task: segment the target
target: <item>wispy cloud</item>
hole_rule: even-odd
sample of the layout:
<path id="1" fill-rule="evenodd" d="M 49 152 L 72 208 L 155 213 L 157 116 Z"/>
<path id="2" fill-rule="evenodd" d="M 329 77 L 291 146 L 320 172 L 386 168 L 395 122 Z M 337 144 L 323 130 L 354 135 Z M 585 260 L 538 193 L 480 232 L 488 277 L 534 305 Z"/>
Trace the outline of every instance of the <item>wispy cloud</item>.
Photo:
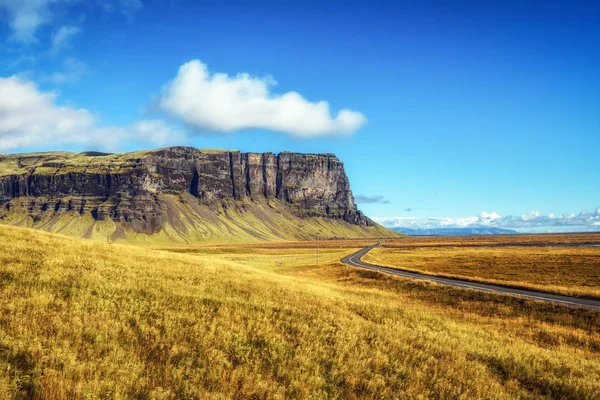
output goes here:
<path id="1" fill-rule="evenodd" d="M 375 203 L 388 204 L 391 202 L 387 200 L 382 196 L 380 195 L 367 196 L 365 195 L 356 195 L 355 198 L 355 202 L 364 204 L 367 203 Z"/>
<path id="2" fill-rule="evenodd" d="M 41 27 L 55 23 L 55 18 L 61 8 L 71 6 L 80 2 L 82 0 L 0 0 L 0 9 L 6 10 L 7 22 L 12 32 L 11 39 L 15 42 L 25 44 L 38 43 L 37 33 Z M 119 12 L 131 19 L 132 14 L 143 6 L 141 0 L 95 0 L 89 3 L 95 8 L 100 7 L 106 12 Z M 75 33 L 73 27 L 64 27 L 62 34 L 64 39 Z M 53 39 L 57 37 L 61 40 L 61 36 L 57 34 Z M 62 33 L 60 29 L 58 33 Z"/>
<path id="3" fill-rule="evenodd" d="M 55 148 L 67 145 L 83 145 L 112 150 L 118 149 L 121 143 L 128 142 L 149 143 L 163 145 L 170 141 L 180 141 L 186 136 L 162 120 L 142 120 L 129 126 L 120 127 L 102 125 L 96 116 L 86 109 L 63 106 L 58 103 L 58 96 L 56 92 L 43 92 L 32 82 L 16 76 L 0 79 L 0 128 L 0 151 L 4 152 L 34 146 L 43 148 L 45 144 Z"/>
<path id="4" fill-rule="evenodd" d="M 412 217 L 394 217 L 372 218 L 377 222 L 387 227 L 392 228 L 402 227 L 415 229 L 448 228 L 483 227 L 492 227 L 516 229 L 555 227 L 585 227 L 600 230 L 600 206 L 593 211 L 582 211 L 577 214 L 564 214 L 560 215 L 550 214 L 544 215 L 538 211 L 534 211 L 518 216 L 511 215 L 503 217 L 494 211 L 490 213 L 483 211 L 479 215 L 461 218 L 446 218 L 432 217 L 428 218 Z"/>
<path id="5" fill-rule="evenodd" d="M 140 0 L 100 0 L 100 3 L 104 11 L 108 13 L 120 12 L 121 13 L 129 18 L 133 15 L 131 14 L 144 6 Z"/>
<path id="6" fill-rule="evenodd" d="M 75 3 L 77 0 L 0 0 L 0 8 L 4 8 L 7 12 L 8 18 L 8 23 L 12 31 L 11 39 L 16 42 L 26 44 L 37 43 L 36 33 L 41 26 L 48 24 L 52 22 L 55 8 L 64 5 Z"/>
<path id="7" fill-rule="evenodd" d="M 71 26 L 61 26 L 57 31 L 52 38 L 52 52 L 56 53 L 65 48 L 69 46 L 73 38 L 81 33 L 81 29 L 79 27 Z"/>
<path id="8" fill-rule="evenodd" d="M 38 58 L 32 55 L 22 55 L 4 63 L 7 69 L 12 71 L 13 70 L 21 70 L 25 67 L 26 68 L 35 64 L 38 62 Z"/>
<path id="9" fill-rule="evenodd" d="M 231 77 L 223 73 L 211 73 L 205 64 L 198 60 L 193 60 L 181 66 L 175 79 L 163 87 L 159 102 L 160 107 L 171 115 L 181 119 L 186 123 L 198 129 L 225 133 L 248 129 L 264 129 L 276 132 L 287 133 L 301 138 L 338 135 L 350 135 L 359 129 L 367 120 L 362 113 L 343 108 L 335 116 L 331 115 L 329 105 L 326 101 L 310 102 L 296 92 L 289 92 L 282 94 L 275 94 L 270 91 L 277 83 L 271 78 L 261 78 L 253 77 L 244 72 Z"/>
<path id="10" fill-rule="evenodd" d="M 77 82 L 88 72 L 88 68 L 86 64 L 80 61 L 75 58 L 69 57 L 62 62 L 63 66 L 62 70 L 58 70 L 47 76 L 42 76 L 42 80 L 51 82 L 57 85 L 65 84 L 69 84 Z"/>

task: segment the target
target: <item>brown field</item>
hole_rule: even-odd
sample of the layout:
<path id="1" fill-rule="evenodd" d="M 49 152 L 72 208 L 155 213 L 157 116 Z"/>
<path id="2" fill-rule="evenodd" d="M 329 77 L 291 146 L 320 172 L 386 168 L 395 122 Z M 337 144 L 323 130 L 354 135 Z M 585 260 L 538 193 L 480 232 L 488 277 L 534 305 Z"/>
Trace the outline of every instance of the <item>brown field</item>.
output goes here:
<path id="1" fill-rule="evenodd" d="M 423 398 L 532 398 L 592 399 L 600 397 L 600 314 L 590 310 L 568 308 L 510 297 L 438 286 L 355 269 L 340 264 L 337 259 L 357 249 L 355 242 L 341 242 L 343 248 L 323 247 L 320 265 L 316 267 L 314 249 L 301 246 L 198 247 L 190 254 L 121 245 L 102 244 L 19 228 L 0 227 L 0 399 L 231 399 L 329 398 L 350 399 Z"/>
<path id="2" fill-rule="evenodd" d="M 465 279 L 583 297 L 600 298 L 600 247 L 513 246 L 517 243 L 540 244 L 563 243 L 598 243 L 600 234 L 568 234 L 566 235 L 520 235 L 485 237 L 416 237 L 386 242 L 383 247 L 373 250 L 362 259 L 375 264 L 446 277 L 456 277 Z"/>
<path id="3" fill-rule="evenodd" d="M 462 246 L 485 245 L 533 244 L 570 244 L 575 243 L 584 244 L 589 243 L 596 244 L 600 244 L 600 231 L 593 233 L 570 233 L 548 234 L 530 234 L 508 235 L 452 236 L 404 236 L 398 239 L 386 241 L 386 247 L 413 247 L 436 246 Z"/>

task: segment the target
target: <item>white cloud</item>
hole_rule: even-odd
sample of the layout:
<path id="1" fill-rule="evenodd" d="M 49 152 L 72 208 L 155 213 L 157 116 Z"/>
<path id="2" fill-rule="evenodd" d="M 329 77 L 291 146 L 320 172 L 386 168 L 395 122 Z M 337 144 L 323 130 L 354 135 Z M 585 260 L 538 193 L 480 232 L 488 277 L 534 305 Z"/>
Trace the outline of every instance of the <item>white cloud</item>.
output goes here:
<path id="1" fill-rule="evenodd" d="M 131 144 L 132 141 L 142 145 L 154 145 L 163 146 L 169 144 L 173 145 L 175 144 L 179 145 L 187 138 L 182 132 L 170 126 L 163 120 L 141 120 L 131 125 L 126 127 L 107 126 L 109 127 L 97 127 L 90 131 L 89 140 L 86 144 L 94 145 L 96 149 L 100 147 L 107 150 L 116 151 L 121 148 L 123 143 Z"/>
<path id="2" fill-rule="evenodd" d="M 184 136 L 161 120 L 143 120 L 127 127 L 101 126 L 95 116 L 89 110 L 57 105 L 57 92 L 41 92 L 34 83 L 13 76 L 8 78 L 0 78 L 0 151 L 4 152 L 27 147 L 46 147 L 57 148 L 67 145 L 86 145 L 107 149 L 118 149 L 120 144 L 127 141 L 135 141 L 162 145 L 171 140 L 180 140 Z"/>
<path id="3" fill-rule="evenodd" d="M 55 53 L 66 47 L 70 45 L 71 40 L 81 32 L 80 28 L 72 26 L 61 26 L 55 34 L 52 39 L 52 49 Z"/>
<path id="4" fill-rule="evenodd" d="M 521 216 L 521 220 L 526 221 L 533 220 L 541 216 L 542 214 L 538 211 L 534 210 L 522 215 Z"/>
<path id="5" fill-rule="evenodd" d="M 54 103 L 57 96 L 55 92 L 40 92 L 33 83 L 25 81 L 13 76 L 9 78 L 0 78 L 0 150 L 8 150 L 43 143 L 51 136 L 55 139 L 72 143 L 76 143 L 82 140 L 85 132 L 89 132 L 93 127 L 95 122 L 92 114 L 86 110 L 59 106 Z"/>
<path id="6" fill-rule="evenodd" d="M 565 214 L 558 216 L 552 213 L 545 215 L 538 211 L 532 211 L 520 216 L 510 216 L 503 217 L 495 212 L 490 213 L 483 211 L 477 216 L 458 218 L 447 218 L 431 217 L 427 218 L 409 217 L 395 217 L 373 218 L 376 222 L 390 228 L 400 228 L 398 227 L 417 229 L 452 228 L 485 227 L 492 227 L 514 229 L 522 229 L 546 227 L 595 227 L 600 226 L 600 206 L 594 212 L 582 211 L 578 215 L 572 214 Z"/>
<path id="7" fill-rule="evenodd" d="M 479 215 L 479 220 L 488 223 L 492 223 L 492 222 L 501 218 L 501 216 L 497 213 L 496 212 L 488 213 L 486 211 L 482 211 Z"/>
<path id="8" fill-rule="evenodd" d="M 178 143 L 185 138 L 185 135 L 178 130 L 170 126 L 163 120 L 142 120 L 132 125 L 129 129 L 132 137 L 139 141 L 155 143 L 160 145 L 164 145 L 168 143 Z"/>
<path id="9" fill-rule="evenodd" d="M 349 135 L 359 129 L 366 121 L 365 115 L 348 109 L 340 110 L 336 116 L 332 117 L 328 103 L 324 101 L 316 102 L 309 102 L 296 92 L 290 92 L 279 95 L 271 93 L 270 89 L 277 84 L 271 78 L 255 78 L 244 72 L 233 76 L 221 73 L 210 73 L 206 65 L 197 59 L 182 65 L 175 79 L 163 87 L 159 103 L 163 110 L 197 128 L 221 132 L 230 132 L 238 130 L 258 128 L 287 133 L 300 137 L 311 137 L 333 135 Z"/>

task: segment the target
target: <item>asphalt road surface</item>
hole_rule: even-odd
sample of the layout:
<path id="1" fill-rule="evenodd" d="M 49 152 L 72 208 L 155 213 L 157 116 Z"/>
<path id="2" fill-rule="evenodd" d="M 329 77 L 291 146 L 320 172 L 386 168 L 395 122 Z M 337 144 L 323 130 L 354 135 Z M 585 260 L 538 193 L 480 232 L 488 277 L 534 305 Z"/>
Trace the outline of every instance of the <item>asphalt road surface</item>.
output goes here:
<path id="1" fill-rule="evenodd" d="M 341 259 L 341 262 L 351 266 L 413 279 L 429 281 L 445 285 L 462 288 L 516 296 L 551 303 L 575 307 L 583 307 L 600 311 L 600 301 L 596 300 L 579 298 L 520 289 L 456 279 L 433 276 L 386 267 L 378 266 L 361 261 L 361 258 L 372 249 L 381 245 L 381 242 L 365 248 Z"/>

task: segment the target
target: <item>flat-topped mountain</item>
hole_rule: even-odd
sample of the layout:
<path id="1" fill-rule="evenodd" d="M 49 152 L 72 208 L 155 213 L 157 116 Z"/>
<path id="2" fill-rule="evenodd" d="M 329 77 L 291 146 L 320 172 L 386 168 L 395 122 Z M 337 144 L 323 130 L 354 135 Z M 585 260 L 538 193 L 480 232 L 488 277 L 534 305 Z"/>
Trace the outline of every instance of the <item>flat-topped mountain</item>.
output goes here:
<path id="1" fill-rule="evenodd" d="M 97 239 L 138 241 L 151 239 L 189 242 L 264 239 L 309 239 L 320 231 L 323 237 L 368 237 L 393 236 L 392 232 L 376 224 L 357 210 L 343 165 L 333 154 L 265 153 L 241 153 L 237 151 L 201 150 L 189 147 L 171 147 L 164 149 L 117 154 L 92 152 L 76 153 L 61 152 L 5 155 L 0 155 L 0 222 Z"/>

